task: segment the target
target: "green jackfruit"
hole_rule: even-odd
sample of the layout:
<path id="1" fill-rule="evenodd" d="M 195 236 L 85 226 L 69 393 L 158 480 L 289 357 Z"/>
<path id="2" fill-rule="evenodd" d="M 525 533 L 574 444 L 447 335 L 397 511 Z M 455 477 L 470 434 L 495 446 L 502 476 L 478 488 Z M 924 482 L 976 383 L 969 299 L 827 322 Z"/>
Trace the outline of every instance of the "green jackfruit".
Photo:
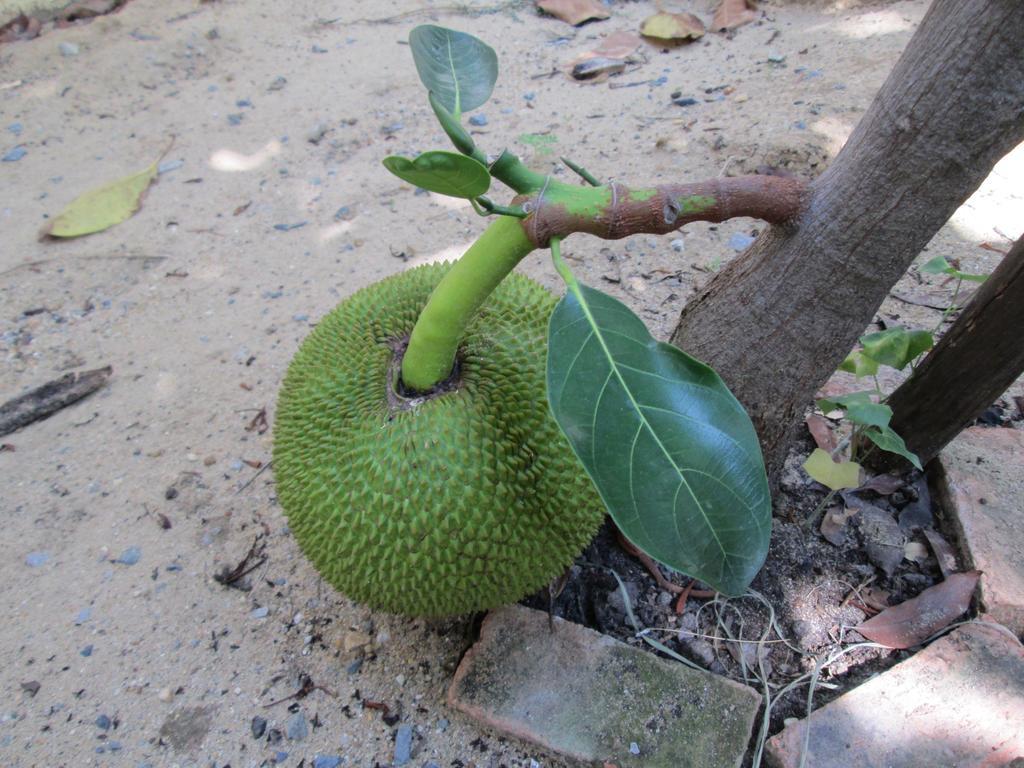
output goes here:
<path id="1" fill-rule="evenodd" d="M 416 268 L 358 291 L 323 318 L 293 358 L 280 392 L 274 429 L 274 466 L 278 496 L 299 545 L 325 579 L 348 597 L 378 609 L 414 615 L 451 615 L 490 608 L 520 599 L 558 576 L 594 535 L 605 513 L 598 495 L 549 413 L 545 391 L 546 325 L 556 300 L 541 286 L 514 273 L 499 285 L 470 324 L 459 351 L 456 380 L 449 391 L 417 402 L 394 392 L 399 368 L 396 356 L 431 292 L 450 265 L 435 265 Z"/>

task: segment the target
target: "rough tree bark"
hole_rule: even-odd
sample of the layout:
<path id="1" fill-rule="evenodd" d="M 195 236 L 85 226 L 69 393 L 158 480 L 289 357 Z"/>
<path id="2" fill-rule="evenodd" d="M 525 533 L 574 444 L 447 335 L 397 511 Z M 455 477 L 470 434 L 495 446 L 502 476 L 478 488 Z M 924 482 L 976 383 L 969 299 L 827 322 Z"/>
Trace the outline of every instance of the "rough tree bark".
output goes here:
<path id="1" fill-rule="evenodd" d="M 1020 237 L 989 278 L 976 293 L 964 311 L 911 377 L 891 395 L 888 401 L 894 413 L 891 425 L 923 462 L 929 461 L 968 424 L 997 399 L 1024 371 L 1024 343 L 1020 337 L 1024 326 L 1024 237 Z"/>
<path id="2" fill-rule="evenodd" d="M 811 186 L 805 211 L 790 225 L 768 228 L 745 254 L 733 261 L 684 308 L 671 341 L 716 368 L 750 412 L 764 448 L 770 478 L 776 478 L 804 409 L 861 335 L 890 289 L 956 208 L 979 186 L 997 161 L 1024 138 L 1024 4 L 1021 0 L 935 0 L 877 97 L 834 162 Z"/>

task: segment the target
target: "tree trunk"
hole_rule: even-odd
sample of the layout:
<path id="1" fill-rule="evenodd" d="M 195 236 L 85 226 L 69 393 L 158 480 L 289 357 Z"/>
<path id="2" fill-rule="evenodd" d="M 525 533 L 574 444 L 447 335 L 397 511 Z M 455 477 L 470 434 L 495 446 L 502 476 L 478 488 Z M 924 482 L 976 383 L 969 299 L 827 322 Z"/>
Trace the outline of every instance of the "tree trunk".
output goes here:
<path id="1" fill-rule="evenodd" d="M 977 292 L 965 310 L 909 379 L 892 394 L 887 402 L 894 411 L 891 426 L 924 463 L 932 458 L 967 425 L 997 399 L 1024 371 L 1024 341 L 1020 338 L 1024 327 L 1024 237 L 1020 237 L 999 266 Z"/>
<path id="2" fill-rule="evenodd" d="M 1024 138 L 1024 3 L 1019 0 L 936 0 L 861 122 L 831 166 L 811 185 L 806 209 L 792 224 L 767 229 L 747 252 L 733 261 L 683 310 L 671 342 L 715 367 L 751 414 L 760 437 L 773 484 L 806 406 L 853 346 L 892 287 L 951 214 L 980 185 L 997 161 Z"/>

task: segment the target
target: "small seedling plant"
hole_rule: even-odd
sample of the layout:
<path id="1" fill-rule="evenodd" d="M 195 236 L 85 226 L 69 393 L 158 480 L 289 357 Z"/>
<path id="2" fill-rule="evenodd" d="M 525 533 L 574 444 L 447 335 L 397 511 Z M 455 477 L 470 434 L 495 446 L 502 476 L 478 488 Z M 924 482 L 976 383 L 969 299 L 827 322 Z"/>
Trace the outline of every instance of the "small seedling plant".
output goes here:
<path id="1" fill-rule="evenodd" d="M 950 315 L 958 310 L 957 301 L 965 281 L 980 283 L 987 279 L 987 275 L 963 272 L 939 254 L 919 268 L 920 273 L 944 275 L 955 281 L 952 299 L 933 330 L 928 331 L 894 327 L 859 337 L 860 348 L 850 353 L 840 366 L 839 370 L 872 380 L 875 388 L 818 400 L 817 405 L 822 412 L 836 414 L 849 425 L 847 434 L 832 451 L 816 448 L 804 463 L 804 468 L 813 479 L 830 489 L 822 507 L 840 490 L 856 488 L 862 485 L 862 461 L 869 451 L 879 449 L 902 457 L 920 471 L 922 467 L 918 456 L 908 449 L 902 437 L 889 426 L 894 413 L 886 403 L 889 395 L 883 392 L 877 376 L 882 366 L 902 371 L 909 367 L 912 375 L 918 363 L 934 345 L 936 335 Z"/>
<path id="2" fill-rule="evenodd" d="M 617 524 L 630 541 L 661 563 L 707 583 L 725 594 L 742 594 L 765 560 L 770 533 L 770 497 L 758 440 L 747 413 L 712 369 L 672 346 L 653 339 L 642 321 L 621 302 L 578 281 L 561 254 L 561 241 L 573 231 L 613 238 L 643 231 L 670 232 L 688 221 L 742 214 L 724 211 L 716 189 L 629 189 L 618 183 L 603 184 L 577 162 L 563 160 L 585 184 L 568 184 L 529 169 L 507 149 L 488 157 L 462 126 L 461 117 L 489 100 L 499 71 L 495 51 L 471 35 L 435 26 L 420 26 L 409 35 L 411 52 L 434 114 L 458 152 L 428 151 L 412 159 L 392 155 L 383 165 L 401 179 L 432 192 L 468 199 L 478 214 L 495 219 L 434 291 L 414 328 L 401 365 L 402 383 L 413 391 L 428 391 L 450 375 L 464 324 L 520 259 L 544 244 L 568 290 L 549 319 L 547 363 L 547 397 L 553 415 Z M 500 204 L 488 195 L 497 180 L 516 193 L 510 203 Z"/>
<path id="3" fill-rule="evenodd" d="M 275 469 L 278 493 L 297 540 L 326 578 L 350 596 L 386 610 L 437 615 L 484 609 L 517 598 L 557 578 L 600 524 L 602 502 L 625 537 L 654 559 L 727 595 L 743 594 L 766 558 L 771 526 L 771 501 L 760 444 L 748 414 L 713 369 L 670 345 L 656 341 L 639 318 L 619 301 L 579 282 L 561 254 L 562 241 L 578 232 L 613 240 L 636 234 L 667 234 L 692 221 L 748 216 L 782 224 L 800 212 L 805 184 L 793 179 L 757 175 L 645 187 L 600 181 L 580 165 L 562 158 L 581 180 L 570 184 L 529 168 L 507 148 L 487 155 L 462 126 L 463 116 L 489 100 L 499 71 L 496 52 L 472 35 L 436 26 L 420 26 L 408 37 L 413 59 L 434 114 L 457 151 L 429 150 L 413 158 L 394 156 L 382 160 L 387 170 L 416 187 L 466 200 L 491 223 L 458 261 L 447 267 L 420 267 L 359 291 L 324 318 L 296 354 L 282 386 L 275 423 Z M 547 248 L 567 291 L 557 305 L 546 291 L 511 271 L 537 248 Z M 509 188 L 505 200 L 493 193 L 496 183 Z"/>

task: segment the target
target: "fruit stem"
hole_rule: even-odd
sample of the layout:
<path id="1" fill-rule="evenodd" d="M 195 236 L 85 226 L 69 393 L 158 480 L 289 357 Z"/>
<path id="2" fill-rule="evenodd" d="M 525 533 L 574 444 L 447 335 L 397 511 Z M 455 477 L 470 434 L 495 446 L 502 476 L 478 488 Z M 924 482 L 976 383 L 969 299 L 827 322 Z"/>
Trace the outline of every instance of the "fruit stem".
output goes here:
<path id="1" fill-rule="evenodd" d="M 517 218 L 499 216 L 452 267 L 435 288 L 414 327 L 402 363 L 402 382 L 409 390 L 426 392 L 449 376 L 453 369 L 457 349 L 470 320 L 495 288 L 534 247 Z"/>

